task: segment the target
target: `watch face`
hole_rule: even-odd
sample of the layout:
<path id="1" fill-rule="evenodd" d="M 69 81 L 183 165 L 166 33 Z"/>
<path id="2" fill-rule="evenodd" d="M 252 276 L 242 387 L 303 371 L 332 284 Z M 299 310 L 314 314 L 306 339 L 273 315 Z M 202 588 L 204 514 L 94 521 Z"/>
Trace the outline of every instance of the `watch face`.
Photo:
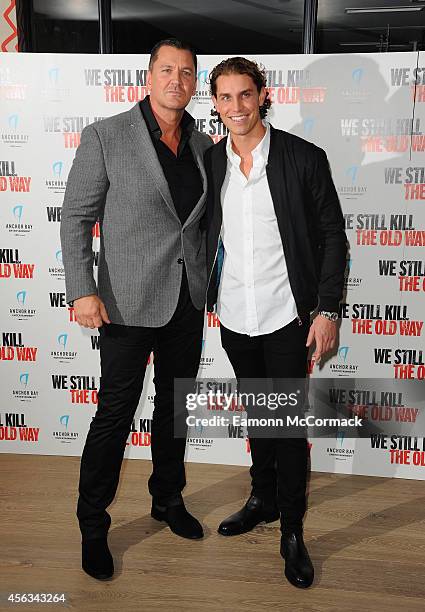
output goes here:
<path id="1" fill-rule="evenodd" d="M 338 318 L 338 313 L 332 312 L 322 311 L 318 313 L 329 320 L 334 321 L 336 321 Z"/>

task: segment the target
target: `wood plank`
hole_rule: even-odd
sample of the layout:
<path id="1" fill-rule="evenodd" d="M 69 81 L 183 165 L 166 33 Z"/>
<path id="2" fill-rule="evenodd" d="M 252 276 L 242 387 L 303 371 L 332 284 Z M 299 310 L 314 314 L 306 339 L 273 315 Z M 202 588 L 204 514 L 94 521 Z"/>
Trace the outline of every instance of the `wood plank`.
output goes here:
<path id="1" fill-rule="evenodd" d="M 425 494 L 423 481 L 313 473 L 309 485 L 309 508 L 305 523 L 305 538 L 317 572 L 314 586 L 306 591 L 295 589 L 283 577 L 283 562 L 279 554 L 279 522 L 259 526 L 251 532 L 235 538 L 224 538 L 215 532 L 219 522 L 243 503 L 250 490 L 249 476 L 246 468 L 219 465 L 187 464 L 186 506 L 204 523 L 206 537 L 201 541 L 188 541 L 173 535 L 168 528 L 150 517 L 150 500 L 146 484 L 151 469 L 148 461 L 125 461 L 117 498 L 110 508 L 113 519 L 109 540 L 117 571 L 112 582 L 101 583 L 86 576 L 80 569 L 80 535 L 75 515 L 80 458 L 9 454 L 0 456 L 0 505 L 1 517 L 0 592 L 66 592 L 68 597 L 67 606 L 49 605 L 53 609 L 118 611 L 137 610 L 227 611 L 232 612 L 259 610 L 321 611 L 398 610 L 403 607 L 409 612 L 425 610 L 425 534 L 423 513 Z M 0 609 L 41 610 L 43 605 L 6 607 L 2 604 Z"/>

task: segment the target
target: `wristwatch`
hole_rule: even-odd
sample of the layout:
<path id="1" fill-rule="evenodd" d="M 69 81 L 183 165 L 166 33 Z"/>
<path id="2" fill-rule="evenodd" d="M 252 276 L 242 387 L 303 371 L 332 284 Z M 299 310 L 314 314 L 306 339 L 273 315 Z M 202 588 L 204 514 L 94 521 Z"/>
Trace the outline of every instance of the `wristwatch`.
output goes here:
<path id="1" fill-rule="evenodd" d="M 320 311 L 317 313 L 330 321 L 336 322 L 338 320 L 339 316 L 337 312 L 321 311 Z"/>

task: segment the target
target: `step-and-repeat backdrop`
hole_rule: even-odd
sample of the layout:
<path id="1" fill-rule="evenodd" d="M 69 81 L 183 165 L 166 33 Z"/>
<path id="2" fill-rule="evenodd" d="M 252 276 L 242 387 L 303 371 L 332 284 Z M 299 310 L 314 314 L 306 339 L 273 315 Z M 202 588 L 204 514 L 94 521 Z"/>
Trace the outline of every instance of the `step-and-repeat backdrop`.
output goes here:
<path id="1" fill-rule="evenodd" d="M 360 414 L 376 421 L 390 421 L 389 434 L 354 440 L 340 431 L 334 437 L 310 439 L 312 470 L 424 479 L 425 470 L 424 437 L 400 435 L 401 424 L 414 421 L 418 412 L 395 391 L 397 379 L 423 380 L 425 373 L 423 346 L 425 212 L 425 52 L 351 55 L 278 55 L 252 57 L 265 66 L 273 106 L 268 118 L 273 125 L 313 142 L 326 149 L 343 210 L 350 244 L 338 350 L 320 367 L 316 366 L 310 376 L 332 378 L 335 390 L 342 379 L 380 379 L 382 402 L 358 387 L 349 397 Z M 86 125 L 130 108 L 147 94 L 146 83 L 148 56 L 125 55 L 3 54 L 0 70 L 0 289 L 0 371 L 1 375 L 0 448 L 2 452 L 80 456 L 91 419 L 96 409 L 99 380 L 99 348 L 97 331 L 80 329 L 66 303 L 59 226 L 67 177 L 82 130 Z M 250 465 L 249 445 L 243 428 L 230 428 L 228 439 L 208 439 L 195 429 L 190 431 L 187 454 L 188 461 Z M 152 381 L 153 355 L 147 369 L 144 390 L 128 441 L 126 457 L 149 458 L 154 388 Z M 224 136 L 223 127 L 212 120 L 208 81 L 209 70 L 224 57 L 200 56 L 197 93 L 188 109 L 196 119 L 197 128 L 217 141 Z M 234 374 L 219 341 L 219 322 L 213 313 L 206 316 L 200 377 L 227 378 Z M 100 230 L 97 224 L 93 229 L 94 270 L 96 274 Z"/>

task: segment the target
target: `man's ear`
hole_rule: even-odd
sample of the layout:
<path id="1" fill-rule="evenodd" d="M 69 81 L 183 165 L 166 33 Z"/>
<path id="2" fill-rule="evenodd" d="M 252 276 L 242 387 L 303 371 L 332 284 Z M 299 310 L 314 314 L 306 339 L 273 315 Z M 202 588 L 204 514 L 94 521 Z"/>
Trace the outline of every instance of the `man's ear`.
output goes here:
<path id="1" fill-rule="evenodd" d="M 150 88 L 151 90 L 152 77 L 151 72 L 152 71 L 148 70 L 147 75 L 146 84 L 149 90 Z"/>
<path id="2" fill-rule="evenodd" d="M 263 87 L 262 87 L 259 94 L 259 106 L 261 106 L 263 105 L 266 98 L 266 89 Z"/>

